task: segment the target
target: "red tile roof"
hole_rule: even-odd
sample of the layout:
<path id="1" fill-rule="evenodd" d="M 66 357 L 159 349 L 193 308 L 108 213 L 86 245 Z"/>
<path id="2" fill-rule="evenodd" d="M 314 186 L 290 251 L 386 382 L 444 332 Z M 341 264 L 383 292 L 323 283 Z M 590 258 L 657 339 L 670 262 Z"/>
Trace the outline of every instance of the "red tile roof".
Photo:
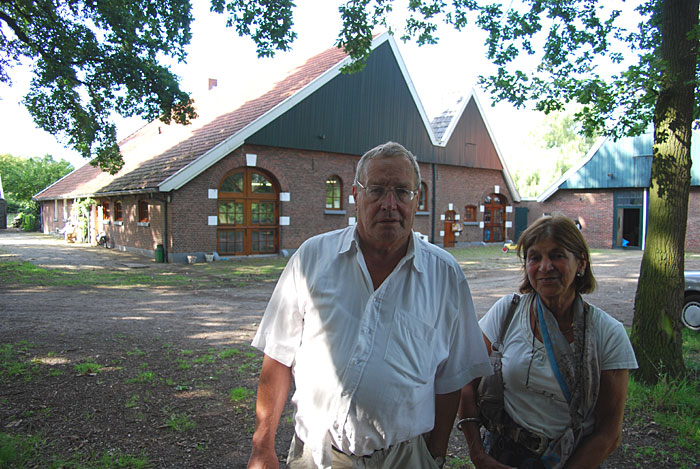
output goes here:
<path id="1" fill-rule="evenodd" d="M 304 64 L 289 72 L 287 76 L 273 86 L 269 91 L 258 97 L 248 100 L 234 110 L 228 111 L 236 105 L 215 93 L 195 104 L 199 117 L 187 126 L 167 125 L 157 120 L 146 125 L 119 143 L 125 164 L 118 174 L 112 176 L 87 164 L 76 170 L 34 196 L 37 200 L 84 197 L 110 193 L 156 191 L 161 183 L 215 147 L 236 134 L 301 90 L 347 57 L 344 51 L 334 47 L 307 60 Z M 229 108 L 221 113 L 222 106 Z"/>

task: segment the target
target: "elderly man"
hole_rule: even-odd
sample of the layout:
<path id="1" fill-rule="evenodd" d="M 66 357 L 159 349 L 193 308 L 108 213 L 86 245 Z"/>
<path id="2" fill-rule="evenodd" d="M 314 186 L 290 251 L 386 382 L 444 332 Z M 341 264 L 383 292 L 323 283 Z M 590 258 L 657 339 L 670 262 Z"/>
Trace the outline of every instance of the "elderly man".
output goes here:
<path id="1" fill-rule="evenodd" d="M 358 163 L 353 190 L 357 212 L 357 225 L 311 238 L 292 256 L 275 289 L 252 344 L 264 352 L 257 397 L 256 426 L 248 468 L 279 467 L 274 447 L 276 430 L 294 377 L 295 432 L 287 462 L 290 468 L 320 467 L 433 468 L 442 467 L 463 384 L 491 372 L 466 279 L 452 255 L 422 240 L 411 231 L 419 197 L 420 173 L 415 157 L 400 144 L 389 142 L 367 152 Z"/>

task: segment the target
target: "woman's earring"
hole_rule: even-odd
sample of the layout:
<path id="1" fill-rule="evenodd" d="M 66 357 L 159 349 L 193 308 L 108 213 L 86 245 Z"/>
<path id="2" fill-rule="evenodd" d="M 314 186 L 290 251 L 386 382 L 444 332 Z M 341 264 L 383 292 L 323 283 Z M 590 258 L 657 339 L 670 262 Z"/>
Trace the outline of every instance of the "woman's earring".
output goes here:
<path id="1" fill-rule="evenodd" d="M 579 278 L 583 276 L 583 272 L 579 272 L 581 271 L 577 272 L 576 277 L 580 277 Z"/>

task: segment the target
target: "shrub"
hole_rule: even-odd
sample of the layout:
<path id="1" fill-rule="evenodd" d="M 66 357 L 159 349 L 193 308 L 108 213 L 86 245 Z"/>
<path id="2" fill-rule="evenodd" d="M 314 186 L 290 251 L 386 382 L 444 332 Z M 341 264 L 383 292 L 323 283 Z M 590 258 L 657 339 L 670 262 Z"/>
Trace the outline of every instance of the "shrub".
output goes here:
<path id="1" fill-rule="evenodd" d="M 21 226 L 24 231 L 35 231 L 37 217 L 33 214 L 22 214 L 22 219 Z"/>

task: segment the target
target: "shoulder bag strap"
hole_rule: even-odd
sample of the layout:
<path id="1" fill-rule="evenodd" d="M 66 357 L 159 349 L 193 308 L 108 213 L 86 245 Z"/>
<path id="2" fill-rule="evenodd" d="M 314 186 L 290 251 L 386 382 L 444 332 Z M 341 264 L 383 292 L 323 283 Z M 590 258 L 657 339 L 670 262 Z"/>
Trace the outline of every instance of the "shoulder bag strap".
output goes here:
<path id="1" fill-rule="evenodd" d="M 507 313 L 501 326 L 497 340 L 492 346 L 492 351 L 502 352 L 501 347 L 507 330 L 511 322 L 515 311 L 518 305 L 520 300 L 520 296 L 514 293 Z M 494 346 L 495 344 L 499 344 L 495 347 Z"/>

